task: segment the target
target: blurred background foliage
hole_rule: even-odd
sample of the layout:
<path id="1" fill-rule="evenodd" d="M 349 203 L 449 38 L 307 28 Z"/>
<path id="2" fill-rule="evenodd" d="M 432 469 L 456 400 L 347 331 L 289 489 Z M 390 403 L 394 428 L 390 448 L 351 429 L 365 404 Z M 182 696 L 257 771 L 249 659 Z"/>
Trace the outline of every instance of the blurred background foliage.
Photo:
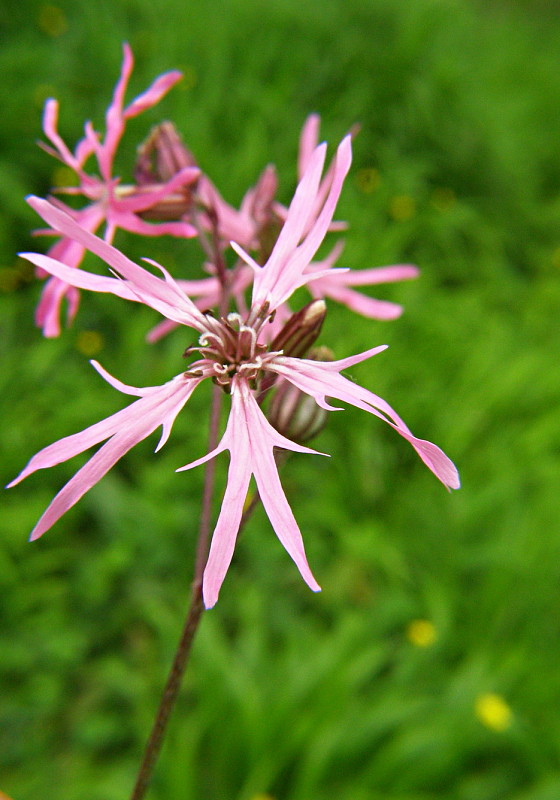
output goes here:
<path id="1" fill-rule="evenodd" d="M 210 2 L 116 0 L 5 0 L 0 11 L 2 123 L 0 127 L 0 331 L 3 482 L 10 480 L 36 450 L 115 411 L 125 402 L 87 366 L 93 355 L 122 380 L 139 386 L 161 383 L 181 369 L 185 330 L 149 348 L 143 338 L 156 316 L 110 297 L 85 296 L 75 325 L 58 340 L 43 341 L 32 320 L 40 287 L 16 251 L 45 247 L 29 233 L 39 223 L 22 199 L 26 193 L 47 194 L 58 165 L 36 146 L 45 97 L 61 99 L 61 134 L 74 143 L 88 117 L 99 127 L 119 70 L 122 40 L 129 40 L 137 58 L 129 98 L 165 69 L 182 68 L 186 78 L 159 107 L 131 122 L 117 168 L 130 178 L 136 146 L 156 121 L 174 119 L 197 158 L 228 200 L 236 204 L 267 162 L 277 163 L 284 202 L 294 188 L 298 132 L 309 111 L 322 114 L 322 135 L 334 146 L 353 123 L 360 122 L 353 167 L 336 217 L 350 222 L 343 262 L 353 268 L 412 261 L 423 268 L 419 281 L 380 289 L 375 294 L 406 304 L 406 314 L 395 323 L 367 322 L 333 306 L 321 340 L 340 357 L 385 342 L 391 349 L 353 371 L 357 379 L 393 404 L 417 434 L 439 443 L 460 467 L 464 488 L 449 496 L 393 431 L 354 409 L 333 416 L 316 445 L 333 458 L 293 457 L 282 476 L 323 592 L 310 594 L 259 511 L 242 539 L 216 609 L 205 616 L 150 797 L 157 800 L 553 800 L 560 798 L 560 594 L 559 466 L 560 150 L 558 104 L 559 3 L 451 0 L 217 0 Z M 29 545 L 26 537 L 43 508 L 86 457 L 33 477 L 2 497 L 0 553 L 0 788 L 15 800 L 120 800 L 127 797 L 180 631 L 192 569 L 203 470 L 177 475 L 173 469 L 204 452 L 208 396 L 200 389 L 178 420 L 168 445 L 154 457 L 155 438 L 137 447 L 39 542 Z M 194 243 L 126 238 L 117 240 L 131 255 L 156 257 L 180 277 L 197 276 L 200 258 Z"/>

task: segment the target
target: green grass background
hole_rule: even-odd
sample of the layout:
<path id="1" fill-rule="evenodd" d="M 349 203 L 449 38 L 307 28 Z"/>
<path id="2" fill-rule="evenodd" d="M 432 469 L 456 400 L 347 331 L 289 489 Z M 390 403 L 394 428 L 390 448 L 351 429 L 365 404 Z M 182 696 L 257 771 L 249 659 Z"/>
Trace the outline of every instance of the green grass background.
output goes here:
<path id="1" fill-rule="evenodd" d="M 159 107 L 131 123 L 118 167 L 127 177 L 136 145 L 157 120 L 173 118 L 207 173 L 234 203 L 268 161 L 277 163 L 284 202 L 294 187 L 298 131 L 309 111 L 322 113 L 322 135 L 334 146 L 353 122 L 361 123 L 352 170 L 336 216 L 350 223 L 344 262 L 355 269 L 412 260 L 423 268 L 419 281 L 380 289 L 376 294 L 406 304 L 406 315 L 394 323 L 363 321 L 333 306 L 321 340 L 340 357 L 386 342 L 391 349 L 352 371 L 359 381 L 392 403 L 416 433 L 440 444 L 460 467 L 464 488 L 449 496 L 398 436 L 355 408 L 334 415 L 315 445 L 333 458 L 294 456 L 282 475 L 323 593 L 310 594 L 259 511 L 241 540 L 217 608 L 205 616 L 150 795 L 155 800 L 332 800 L 557 800 L 560 796 L 560 392 L 559 359 L 560 273 L 559 4 L 550 2 L 473 3 L 466 0 L 273 0 L 6 2 L 0 12 L 0 204 L 0 400 L 3 482 L 9 482 L 36 450 L 121 408 L 125 401 L 96 376 L 79 347 L 81 331 L 98 331 L 104 339 L 98 360 L 122 380 L 137 385 L 159 384 L 180 371 L 189 333 L 180 330 L 152 348 L 143 340 L 156 315 L 111 297 L 84 296 L 76 324 L 57 341 L 42 340 L 31 319 L 40 288 L 15 252 L 45 245 L 29 236 L 37 220 L 21 198 L 49 192 L 56 163 L 37 148 L 42 102 L 51 94 L 61 99 L 61 132 L 72 144 L 89 117 L 99 126 L 120 66 L 120 42 L 129 40 L 137 58 L 129 98 L 165 69 L 182 68 L 188 77 Z M 154 457 L 155 438 L 138 446 L 37 544 L 26 537 L 46 504 L 86 457 L 37 475 L 2 496 L 0 552 L 0 788 L 15 800 L 120 800 L 127 797 L 181 627 L 191 577 L 203 471 L 175 475 L 174 468 L 204 453 L 208 396 L 200 389 L 179 419 L 166 449 Z M 197 275 L 198 253 L 192 244 L 121 237 L 128 253 L 160 259 L 179 276 Z M 512 710 L 511 724 L 501 732 L 485 726 L 474 712 L 477 698 L 490 692 L 499 694 Z M 425 648 L 408 639 L 408 624 L 420 618 L 433 623 L 437 639 Z"/>

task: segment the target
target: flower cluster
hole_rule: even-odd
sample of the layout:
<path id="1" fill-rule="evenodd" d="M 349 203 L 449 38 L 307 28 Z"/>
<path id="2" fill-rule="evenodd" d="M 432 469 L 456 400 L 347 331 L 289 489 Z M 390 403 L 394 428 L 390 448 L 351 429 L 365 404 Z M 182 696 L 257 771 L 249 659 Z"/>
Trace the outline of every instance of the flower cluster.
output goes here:
<path id="1" fill-rule="evenodd" d="M 56 134 L 56 103 L 48 101 L 44 129 L 59 155 L 80 177 L 80 192 L 91 202 L 81 211 L 71 211 L 58 202 L 32 197 L 28 201 L 59 239 L 47 255 L 28 253 L 23 256 L 50 277 L 38 313 L 47 335 L 57 334 L 60 297 L 67 295 L 74 315 L 79 289 L 112 294 L 158 311 L 165 319 L 149 336 L 153 340 L 175 326 L 187 326 L 198 333 L 197 344 L 187 349 L 188 367 L 163 385 L 139 388 L 123 384 L 94 361 L 93 366 L 115 389 L 138 399 L 112 416 L 48 446 L 35 455 L 11 486 L 39 469 L 50 467 L 105 442 L 53 499 L 30 536 L 36 540 L 85 494 L 127 451 L 161 426 L 163 432 L 156 451 L 166 443 L 175 419 L 200 383 L 210 380 L 230 397 L 229 418 L 220 442 L 210 453 L 178 469 L 189 470 L 228 449 L 230 459 L 227 483 L 202 582 L 205 607 L 213 607 L 231 561 L 251 477 L 255 479 L 260 499 L 276 534 L 312 591 L 320 590 L 307 562 L 301 533 L 281 485 L 275 456 L 276 450 L 316 453 L 306 445 L 306 424 L 294 427 L 292 409 L 300 411 L 302 398 L 312 410 L 306 413 L 314 432 L 333 407 L 328 397 L 354 406 L 383 420 L 412 445 L 424 463 L 447 488 L 459 488 L 457 468 L 436 445 L 416 437 L 385 400 L 344 377 L 344 371 L 386 349 L 382 345 L 343 359 L 324 358 L 311 350 L 326 312 L 325 298 L 333 299 L 366 316 L 387 319 L 399 315 L 401 308 L 365 296 L 348 287 L 412 278 L 417 268 L 405 265 L 355 272 L 334 268 L 342 247 L 339 243 L 323 261 L 313 260 L 327 233 L 342 226 L 332 218 L 351 163 L 351 134 L 343 139 L 330 166 L 325 170 L 326 145 L 318 143 L 318 117 L 309 117 L 300 142 L 299 183 L 288 209 L 276 202 L 276 174 L 268 166 L 254 188 L 247 192 L 239 210 L 229 206 L 199 168 L 169 122 L 155 129 L 140 149 L 134 186 L 123 187 L 112 175 L 113 157 L 126 120 L 157 101 L 178 78 L 177 73 L 165 74 L 123 111 L 123 96 L 133 60 L 126 47 L 123 68 L 107 117 L 107 133 L 103 142 L 88 123 L 85 136 L 72 155 Z M 205 276 L 193 281 L 176 280 L 165 268 L 148 259 L 152 271 L 130 260 L 111 243 L 118 227 L 146 235 L 198 236 L 205 252 Z M 108 264 L 113 276 L 95 274 L 78 268 L 86 249 Z M 313 301 L 294 314 L 288 300 L 300 286 L 308 288 Z M 83 170 L 89 156 L 96 157 L 102 177 L 93 178 Z M 226 252 L 231 247 L 238 258 L 228 269 Z M 107 224 L 103 239 L 94 233 L 103 221 Z"/>

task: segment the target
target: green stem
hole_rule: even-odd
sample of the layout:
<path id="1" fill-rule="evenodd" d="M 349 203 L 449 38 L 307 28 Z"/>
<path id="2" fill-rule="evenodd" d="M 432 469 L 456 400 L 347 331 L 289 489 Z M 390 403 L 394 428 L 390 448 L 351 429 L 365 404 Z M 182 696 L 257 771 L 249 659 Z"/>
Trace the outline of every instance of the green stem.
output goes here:
<path id="1" fill-rule="evenodd" d="M 136 782 L 130 800 L 142 800 L 147 792 L 161 748 L 169 718 L 177 698 L 194 639 L 204 608 L 203 604 L 201 583 L 195 581 L 193 588 L 189 607 L 182 634 L 165 687 L 160 704 L 138 773 Z"/>

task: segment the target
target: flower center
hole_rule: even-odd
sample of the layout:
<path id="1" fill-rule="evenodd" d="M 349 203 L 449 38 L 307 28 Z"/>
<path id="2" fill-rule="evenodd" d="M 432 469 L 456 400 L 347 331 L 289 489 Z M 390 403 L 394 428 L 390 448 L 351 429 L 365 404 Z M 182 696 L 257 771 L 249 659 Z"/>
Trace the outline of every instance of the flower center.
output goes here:
<path id="1" fill-rule="evenodd" d="M 198 352 L 202 358 L 193 363 L 186 374 L 194 376 L 212 377 L 215 382 L 227 389 L 235 375 L 243 376 L 247 381 L 254 382 L 258 380 L 261 371 L 269 361 L 279 355 L 279 351 L 268 351 L 268 344 L 258 343 L 258 328 L 244 322 L 239 314 L 233 313 L 219 320 L 207 315 L 208 327 L 199 338 L 198 345 L 187 348 L 184 355 L 188 357 L 191 353 Z"/>

